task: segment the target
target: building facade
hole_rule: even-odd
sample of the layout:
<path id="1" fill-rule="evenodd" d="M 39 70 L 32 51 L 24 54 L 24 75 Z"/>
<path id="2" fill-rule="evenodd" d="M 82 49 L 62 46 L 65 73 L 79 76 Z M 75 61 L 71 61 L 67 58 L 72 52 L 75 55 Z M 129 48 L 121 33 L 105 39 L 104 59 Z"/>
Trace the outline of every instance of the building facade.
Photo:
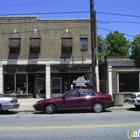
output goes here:
<path id="1" fill-rule="evenodd" d="M 105 64 L 101 66 L 100 67 L 100 86 L 101 86 L 100 88 L 102 92 L 111 94 L 112 95 L 118 93 L 124 94 L 124 98 L 128 97 L 129 96 L 130 98 L 130 94 L 134 93 L 135 92 L 140 92 L 140 69 L 134 65 L 134 63 L 132 59 L 127 58 L 124 56 L 106 56 L 105 59 Z"/>
<path id="2" fill-rule="evenodd" d="M 48 20 L 40 20 L 35 16 L 29 16 L 27 17 L 0 17 L 0 53 L 0 93 L 8 94 L 15 93 L 19 95 L 32 95 L 37 98 L 38 97 L 46 98 L 55 97 L 60 95 L 66 91 L 70 89 L 70 86 L 73 80 L 81 76 L 86 76 L 90 81 L 91 86 L 92 84 L 92 77 L 91 46 L 91 42 L 90 19 L 78 19 Z"/>

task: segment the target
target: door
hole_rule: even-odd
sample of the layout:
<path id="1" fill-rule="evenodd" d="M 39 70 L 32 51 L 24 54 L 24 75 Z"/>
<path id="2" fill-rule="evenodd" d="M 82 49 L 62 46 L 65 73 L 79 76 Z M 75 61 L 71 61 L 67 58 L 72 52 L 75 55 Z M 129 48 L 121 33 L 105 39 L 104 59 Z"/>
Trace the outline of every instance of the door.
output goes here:
<path id="1" fill-rule="evenodd" d="M 62 98 L 62 101 L 61 99 L 57 105 L 59 109 L 77 109 L 78 108 L 79 96 L 79 92 L 77 89 L 76 91 L 74 90 L 72 91 L 69 92 L 69 93 L 64 96 L 64 98 Z"/>
<path id="2" fill-rule="evenodd" d="M 44 98 L 45 97 L 45 93 L 46 89 L 45 88 L 45 78 L 41 77 L 37 78 L 36 79 L 36 87 L 35 85 L 36 88 L 35 89 L 37 97 Z"/>
<path id="3" fill-rule="evenodd" d="M 96 97 L 97 93 L 91 90 L 86 89 L 82 89 L 80 92 L 80 95 L 78 105 L 79 108 L 91 108 L 93 103 L 96 101 L 97 97 L 97 95 Z"/>
<path id="4" fill-rule="evenodd" d="M 54 98 L 55 97 L 60 97 L 62 93 L 62 78 L 60 77 L 53 77 L 51 80 L 51 85 L 52 93 L 51 91 L 52 95 L 50 95 Z"/>

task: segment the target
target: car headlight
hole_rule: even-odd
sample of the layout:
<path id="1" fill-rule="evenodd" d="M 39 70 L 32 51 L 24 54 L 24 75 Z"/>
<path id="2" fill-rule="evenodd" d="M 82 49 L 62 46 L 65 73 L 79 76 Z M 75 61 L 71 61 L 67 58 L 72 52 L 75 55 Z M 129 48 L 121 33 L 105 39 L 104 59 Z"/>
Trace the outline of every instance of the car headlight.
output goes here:
<path id="1" fill-rule="evenodd" d="M 39 101 L 34 104 L 42 104 L 44 102 L 41 101 Z"/>

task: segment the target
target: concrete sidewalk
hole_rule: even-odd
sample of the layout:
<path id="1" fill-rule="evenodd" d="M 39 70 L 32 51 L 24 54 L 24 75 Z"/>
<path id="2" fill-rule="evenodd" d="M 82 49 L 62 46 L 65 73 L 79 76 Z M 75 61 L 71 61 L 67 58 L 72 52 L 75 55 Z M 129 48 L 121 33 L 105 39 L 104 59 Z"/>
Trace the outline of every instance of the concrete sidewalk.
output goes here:
<path id="1" fill-rule="evenodd" d="M 19 109 L 13 109 L 16 111 L 24 111 L 22 112 L 26 111 L 24 112 L 28 111 L 26 112 L 31 112 L 35 111 L 33 107 L 33 103 L 34 104 L 38 101 L 43 99 L 41 98 L 38 99 L 34 98 L 25 98 L 27 99 L 18 98 L 18 103 L 19 101 L 20 105 Z M 111 110 L 116 109 L 124 109 L 135 108 L 135 106 L 127 103 L 126 101 L 124 104 L 123 102 L 123 106 L 116 106 L 108 108 Z"/>

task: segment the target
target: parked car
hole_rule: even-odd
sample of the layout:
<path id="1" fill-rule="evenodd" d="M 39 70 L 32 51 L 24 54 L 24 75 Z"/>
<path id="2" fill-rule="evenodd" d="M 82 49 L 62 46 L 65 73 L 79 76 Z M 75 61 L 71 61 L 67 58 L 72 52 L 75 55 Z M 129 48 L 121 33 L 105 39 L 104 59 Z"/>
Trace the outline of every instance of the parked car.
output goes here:
<path id="1" fill-rule="evenodd" d="M 140 92 L 135 93 L 131 94 L 131 96 L 128 100 L 128 103 L 133 104 L 135 107 L 140 109 Z"/>
<path id="2" fill-rule="evenodd" d="M 56 98 L 48 99 L 41 100 L 35 103 L 33 106 L 36 111 L 43 111 L 48 114 L 51 114 L 59 110 L 67 110 L 84 109 L 92 109 L 93 111 L 98 113 L 101 112 L 106 108 L 112 107 L 114 104 L 114 102 L 112 100 L 112 96 L 108 94 L 104 94 L 97 92 L 92 89 L 73 89 L 75 90 L 70 90 L 65 93 L 60 97 Z"/>
<path id="3" fill-rule="evenodd" d="M 18 103 L 18 99 L 15 97 L 6 97 L 2 94 L 0 94 L 0 113 L 2 113 L 2 111 L 7 111 L 11 109 L 19 108 L 20 104 Z"/>

